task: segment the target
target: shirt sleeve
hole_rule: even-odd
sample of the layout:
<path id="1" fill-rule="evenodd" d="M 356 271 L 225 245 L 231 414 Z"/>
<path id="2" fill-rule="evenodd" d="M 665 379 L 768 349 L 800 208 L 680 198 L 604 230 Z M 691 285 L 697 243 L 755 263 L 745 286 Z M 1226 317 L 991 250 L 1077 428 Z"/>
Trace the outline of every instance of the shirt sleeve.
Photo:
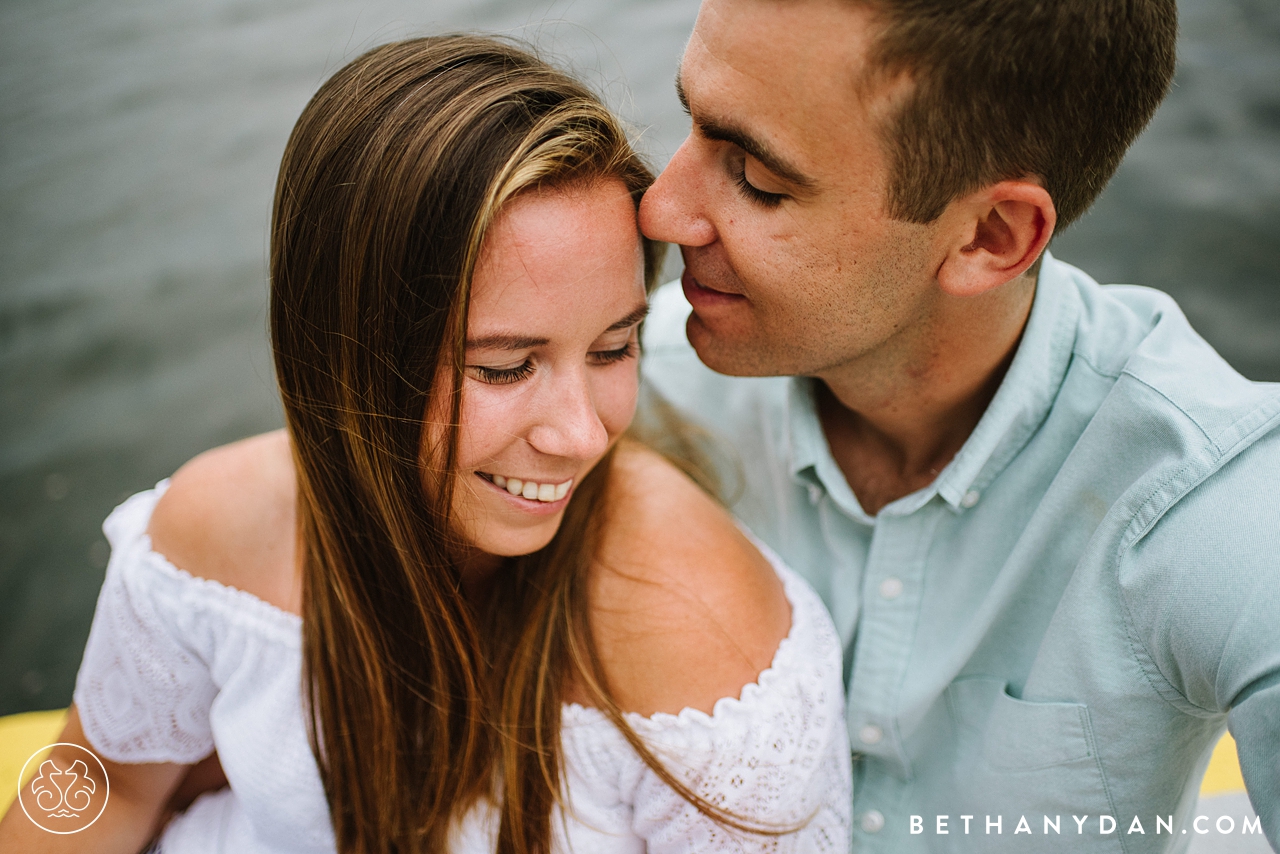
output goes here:
<path id="1" fill-rule="evenodd" d="M 120 763 L 194 763 L 210 753 L 214 746 L 208 714 L 217 691 L 208 667 L 183 640 L 184 604 L 181 574 L 151 550 L 145 530 L 160 491 L 138 494 L 115 510 L 103 526 L 113 549 L 74 691 L 74 700 L 88 741 L 104 757 Z"/>
<path id="2" fill-rule="evenodd" d="M 740 698 L 721 699 L 711 715 L 688 709 L 675 716 L 632 717 L 631 722 L 665 767 L 693 791 L 748 825 L 776 829 L 776 834 L 754 834 L 730 828 L 703 814 L 646 766 L 636 776 L 632 796 L 634 833 L 645 840 L 649 854 L 685 854 L 713 852 L 846 852 L 849 846 L 852 804 L 850 754 L 844 718 L 840 647 L 833 627 L 815 594 L 795 578 L 785 579 L 793 606 L 793 631 L 782 643 L 771 668 L 744 689 Z"/>
<path id="3" fill-rule="evenodd" d="M 1274 432 L 1232 460 L 1180 500 L 1121 558 L 1120 579 L 1134 632 L 1149 661 L 1149 676 L 1170 702 L 1190 714 L 1225 714 L 1237 745 L 1247 790 L 1272 847 L 1280 846 L 1280 678 L 1280 505 L 1275 496 L 1280 478 L 1280 433 Z"/>

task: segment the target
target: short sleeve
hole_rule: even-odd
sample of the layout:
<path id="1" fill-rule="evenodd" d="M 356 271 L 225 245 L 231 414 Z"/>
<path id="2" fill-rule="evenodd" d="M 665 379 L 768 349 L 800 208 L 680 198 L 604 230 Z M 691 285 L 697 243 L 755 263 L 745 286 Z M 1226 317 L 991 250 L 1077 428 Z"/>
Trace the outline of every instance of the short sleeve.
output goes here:
<path id="1" fill-rule="evenodd" d="M 628 713 L 627 720 L 669 772 L 708 802 L 753 827 L 769 826 L 784 833 L 756 834 L 733 829 L 705 815 L 665 783 L 594 710 L 577 709 L 571 717 L 583 725 L 573 727 L 566 753 L 585 770 L 576 782 L 600 796 L 605 789 L 617 792 L 605 800 L 627 806 L 631 833 L 643 841 L 649 854 L 714 854 L 718 852 L 847 852 L 850 844 L 852 802 L 850 753 L 845 724 L 840 644 L 829 617 L 813 590 L 770 555 L 784 582 L 793 611 L 791 632 L 781 643 L 771 665 L 737 697 L 720 699 L 710 715 L 694 709 L 645 717 Z M 569 790 L 576 810 L 586 793 Z M 588 712 L 600 717 L 599 725 L 587 726 Z"/>
<path id="2" fill-rule="evenodd" d="M 842 718 L 819 692 L 801 692 L 743 709 L 743 716 L 717 713 L 711 724 L 667 728 L 666 733 L 646 733 L 646 740 L 668 768 L 690 788 L 746 824 L 783 831 L 776 835 L 747 833 L 716 822 L 673 791 L 651 769 L 645 768 L 634 795 L 633 829 L 646 841 L 649 854 L 687 854 L 707 852 L 843 852 L 848 850 L 852 799 L 850 780 L 851 765 Z"/>
<path id="3" fill-rule="evenodd" d="M 145 532 L 151 512 L 168 483 L 162 483 L 154 490 L 133 496 L 113 512 L 103 524 L 112 552 L 73 695 L 89 743 L 106 758 L 120 763 L 195 763 L 214 750 L 208 711 L 217 692 L 208 667 L 181 637 L 181 615 L 173 612 L 183 601 L 173 588 L 175 578 L 153 565 L 164 558 L 153 552 Z"/>

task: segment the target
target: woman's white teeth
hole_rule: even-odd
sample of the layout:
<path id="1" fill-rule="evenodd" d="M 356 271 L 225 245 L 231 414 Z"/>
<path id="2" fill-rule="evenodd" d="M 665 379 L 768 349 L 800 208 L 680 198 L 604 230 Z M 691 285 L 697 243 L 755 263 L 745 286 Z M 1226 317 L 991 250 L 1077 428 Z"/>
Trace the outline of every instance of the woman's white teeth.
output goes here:
<path id="1" fill-rule="evenodd" d="M 492 475 L 493 483 L 500 488 L 505 488 L 510 494 L 524 497 L 525 499 L 549 502 L 560 500 L 567 494 L 572 484 L 572 480 L 566 481 L 560 484 L 541 484 L 516 478 L 510 478 L 500 475 Z"/>

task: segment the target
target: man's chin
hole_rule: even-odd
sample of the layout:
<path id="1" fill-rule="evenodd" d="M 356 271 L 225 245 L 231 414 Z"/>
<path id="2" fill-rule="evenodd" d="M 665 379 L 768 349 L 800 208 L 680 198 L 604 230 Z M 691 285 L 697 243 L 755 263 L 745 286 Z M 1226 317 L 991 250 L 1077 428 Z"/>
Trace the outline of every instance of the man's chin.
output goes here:
<path id="1" fill-rule="evenodd" d="M 702 362 L 713 371 L 729 376 L 748 377 L 778 376 L 786 373 L 785 369 L 770 364 L 768 349 L 749 339 L 732 338 L 715 332 L 695 314 L 691 312 L 686 325 L 686 335 L 691 345 Z"/>

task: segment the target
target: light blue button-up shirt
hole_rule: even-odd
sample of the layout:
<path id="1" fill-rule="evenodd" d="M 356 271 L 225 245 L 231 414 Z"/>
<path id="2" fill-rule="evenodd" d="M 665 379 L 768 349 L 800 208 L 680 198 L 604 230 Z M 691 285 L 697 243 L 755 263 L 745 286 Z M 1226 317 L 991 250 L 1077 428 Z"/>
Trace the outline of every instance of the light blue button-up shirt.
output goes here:
<path id="1" fill-rule="evenodd" d="M 845 647 L 848 728 L 855 753 L 855 851 L 863 852 L 981 851 L 1180 852 L 1192 837 L 1197 785 L 1223 725 L 1230 725 L 1261 828 L 1236 824 L 1235 834 L 1264 831 L 1274 847 L 1280 840 L 1280 429 L 1280 386 L 1245 381 L 1193 332 L 1171 298 L 1145 287 L 1100 286 L 1076 269 L 1046 256 L 1023 340 L 997 393 L 967 443 L 931 485 L 887 505 L 874 517 L 863 511 L 831 455 L 815 410 L 812 379 L 727 378 L 702 366 L 683 334 L 689 307 L 676 284 L 657 293 L 645 334 L 645 381 L 722 442 L 734 512 L 815 586 L 830 608 Z"/>

